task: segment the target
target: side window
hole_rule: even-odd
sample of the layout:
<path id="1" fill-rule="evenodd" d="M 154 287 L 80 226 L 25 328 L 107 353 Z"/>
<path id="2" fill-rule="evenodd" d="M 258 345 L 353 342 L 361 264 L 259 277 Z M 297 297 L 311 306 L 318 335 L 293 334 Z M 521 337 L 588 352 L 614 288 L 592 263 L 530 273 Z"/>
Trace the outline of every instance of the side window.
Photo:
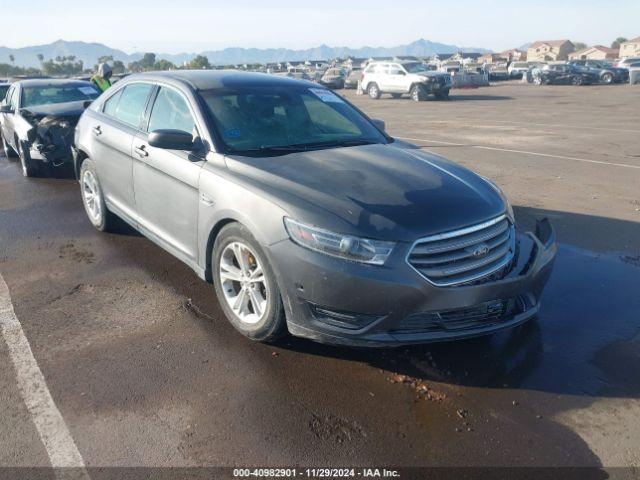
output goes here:
<path id="1" fill-rule="evenodd" d="M 148 97 L 153 87 L 151 84 L 137 83 L 126 86 L 124 88 L 114 113 L 114 117 L 134 127 L 138 127 L 143 117 Z"/>
<path id="2" fill-rule="evenodd" d="M 103 113 L 110 116 L 114 116 L 117 107 L 122 94 L 122 90 L 120 90 L 114 94 L 104 102 L 103 109 Z"/>
<path id="3" fill-rule="evenodd" d="M 396 64 L 392 64 L 391 66 L 390 64 L 390 75 L 401 75 L 403 72 L 400 66 Z"/>
<path id="4" fill-rule="evenodd" d="M 195 122 L 192 116 L 188 105 L 184 97 L 174 90 L 166 87 L 161 87 L 154 103 L 149 122 L 148 131 L 167 129 L 179 130 L 190 133 L 195 134 Z"/>

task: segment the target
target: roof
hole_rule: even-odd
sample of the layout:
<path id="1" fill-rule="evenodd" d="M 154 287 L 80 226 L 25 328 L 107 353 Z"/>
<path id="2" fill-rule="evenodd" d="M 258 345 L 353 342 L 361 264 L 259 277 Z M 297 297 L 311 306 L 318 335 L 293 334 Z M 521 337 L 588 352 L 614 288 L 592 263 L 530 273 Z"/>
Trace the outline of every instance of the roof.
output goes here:
<path id="1" fill-rule="evenodd" d="M 175 82 L 185 84 L 196 90 L 206 90 L 227 87 L 258 86 L 275 86 L 280 85 L 297 86 L 306 85 L 298 80 L 286 77 L 276 76 L 263 73 L 238 71 L 236 70 L 175 70 L 167 71 L 139 73 L 130 75 L 127 80 L 132 79 L 156 81 L 161 80 L 166 80 Z M 318 85 L 309 83 L 305 86 L 316 86 Z"/>
<path id="2" fill-rule="evenodd" d="M 20 80 L 14 83 L 17 83 L 24 87 L 35 87 L 58 86 L 81 86 L 94 85 L 90 82 L 81 80 L 73 79 L 27 79 L 23 80 Z"/>
<path id="3" fill-rule="evenodd" d="M 555 46 L 557 47 L 562 45 L 566 43 L 571 41 L 567 39 L 563 39 L 561 40 L 541 41 L 537 41 L 533 42 L 529 48 L 537 48 L 543 45 Z"/>
<path id="4" fill-rule="evenodd" d="M 636 38 L 631 39 L 626 42 L 622 42 L 623 44 L 626 43 L 640 43 L 640 37 L 636 37 Z"/>
<path id="5" fill-rule="evenodd" d="M 606 53 L 615 54 L 617 55 L 619 52 L 619 50 L 615 48 L 611 48 L 601 45 L 594 45 L 592 48 Z"/>

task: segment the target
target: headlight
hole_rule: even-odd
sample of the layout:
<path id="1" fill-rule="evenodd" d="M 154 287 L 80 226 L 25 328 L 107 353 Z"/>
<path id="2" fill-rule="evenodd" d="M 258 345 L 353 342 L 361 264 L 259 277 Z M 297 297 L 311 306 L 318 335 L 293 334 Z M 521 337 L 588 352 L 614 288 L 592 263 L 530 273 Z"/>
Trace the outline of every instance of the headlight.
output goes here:
<path id="1" fill-rule="evenodd" d="M 392 251 L 395 243 L 373 240 L 340 234 L 303 224 L 285 216 L 284 221 L 285 227 L 291 239 L 296 243 L 304 247 L 333 256 L 353 261 L 375 265 L 383 265 Z"/>

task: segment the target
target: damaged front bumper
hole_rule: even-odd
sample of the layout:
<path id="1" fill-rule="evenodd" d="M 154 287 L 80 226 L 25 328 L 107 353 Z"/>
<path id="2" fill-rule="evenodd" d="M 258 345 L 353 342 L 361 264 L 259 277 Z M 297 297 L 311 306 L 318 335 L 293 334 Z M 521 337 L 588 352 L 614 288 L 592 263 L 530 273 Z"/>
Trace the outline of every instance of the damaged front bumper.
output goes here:
<path id="1" fill-rule="evenodd" d="M 459 339 L 488 334 L 519 325 L 536 315 L 539 309 L 541 293 L 549 277 L 557 249 L 554 231 L 548 219 L 537 222 L 536 232 L 517 236 L 519 253 L 508 273 L 499 280 L 488 280 L 482 283 L 449 287 L 438 287 L 428 282 L 404 261 L 406 252 L 399 249 L 383 268 L 348 262 L 304 249 L 289 241 L 284 241 L 268 247 L 272 265 L 276 265 L 290 333 L 325 343 L 369 347 L 384 347 Z"/>
<path id="2" fill-rule="evenodd" d="M 74 162 L 72 152 L 75 127 L 78 119 L 74 118 L 47 116 L 40 118 L 28 117 L 22 119 L 20 127 L 17 131 L 24 152 L 28 153 L 31 160 L 41 161 L 56 166 Z"/>

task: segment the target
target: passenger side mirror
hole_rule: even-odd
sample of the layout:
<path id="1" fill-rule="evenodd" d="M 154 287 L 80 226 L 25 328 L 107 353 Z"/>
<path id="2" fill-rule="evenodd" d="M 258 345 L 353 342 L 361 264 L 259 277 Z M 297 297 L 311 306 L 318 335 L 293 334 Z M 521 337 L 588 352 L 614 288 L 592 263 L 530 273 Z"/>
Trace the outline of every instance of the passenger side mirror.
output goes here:
<path id="1" fill-rule="evenodd" d="M 187 132 L 179 130 L 164 129 L 162 130 L 156 130 L 149 133 L 148 142 L 150 146 L 163 149 L 176 150 L 192 151 L 195 146 L 193 135 Z"/>
<path id="2" fill-rule="evenodd" d="M 6 114 L 14 113 L 14 111 L 11 105 L 9 104 L 2 104 L 4 105 L 0 105 L 0 113 L 8 113 Z"/>
<path id="3" fill-rule="evenodd" d="M 380 119 L 371 119 L 371 121 L 374 125 L 374 126 L 380 130 L 380 131 L 385 132 L 386 126 L 384 121 Z"/>

